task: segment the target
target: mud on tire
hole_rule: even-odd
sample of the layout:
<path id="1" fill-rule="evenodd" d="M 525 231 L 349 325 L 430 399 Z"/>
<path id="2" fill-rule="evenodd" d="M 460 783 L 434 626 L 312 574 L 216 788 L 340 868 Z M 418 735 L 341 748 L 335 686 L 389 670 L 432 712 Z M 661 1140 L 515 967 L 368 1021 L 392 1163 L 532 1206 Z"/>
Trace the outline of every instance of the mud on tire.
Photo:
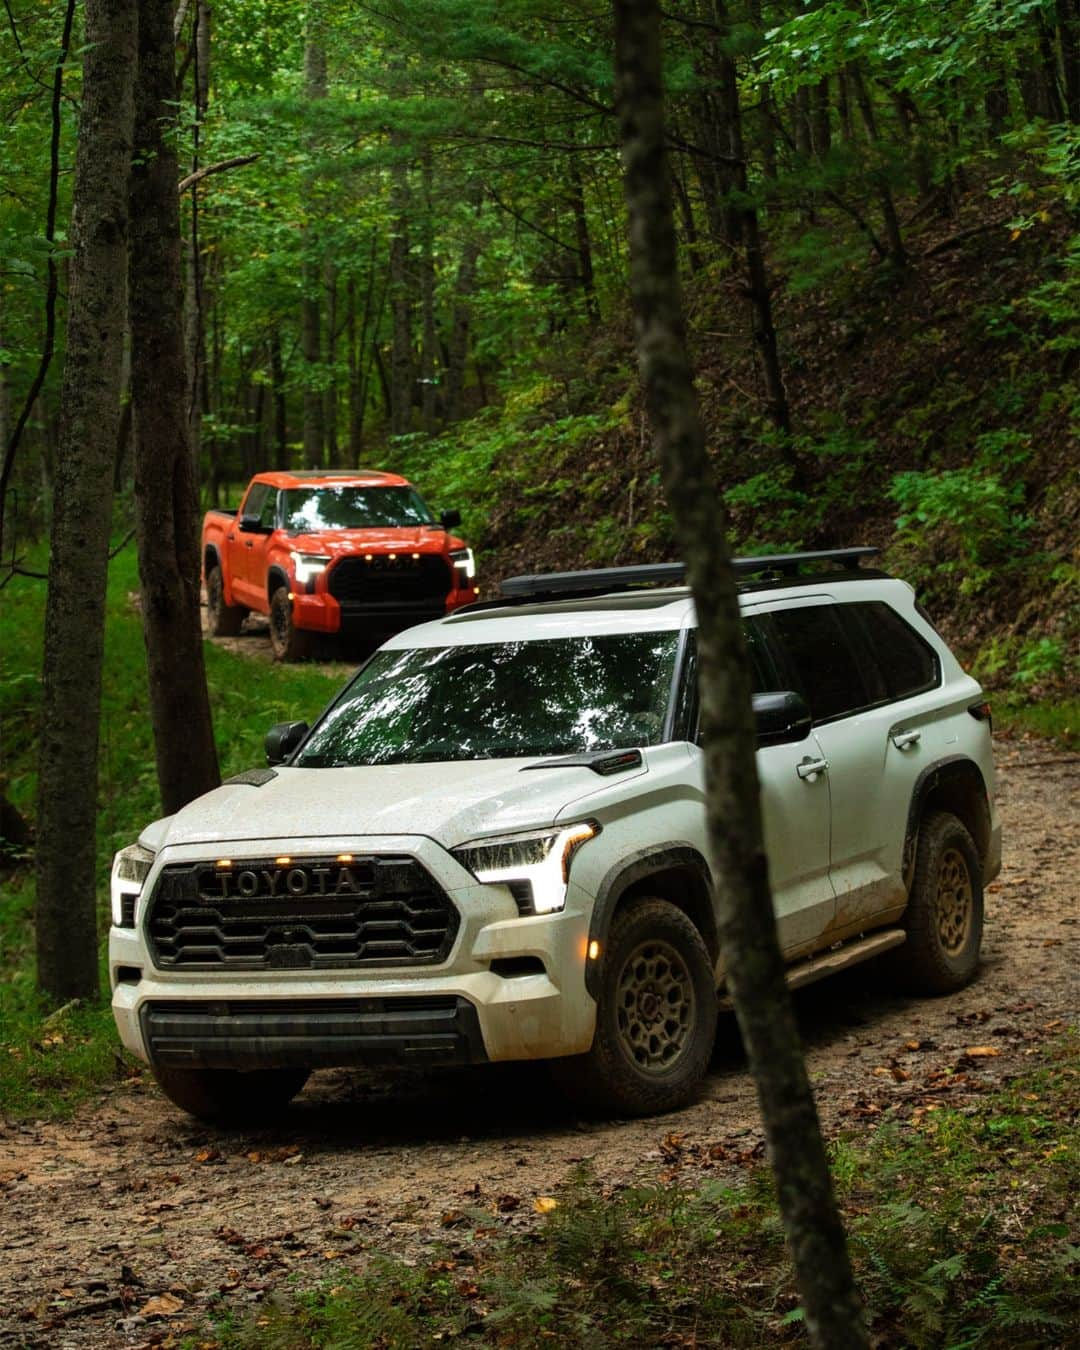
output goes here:
<path id="1" fill-rule="evenodd" d="M 310 1073 L 305 1069 L 264 1069 L 245 1072 L 226 1069 L 180 1069 L 164 1066 L 154 1066 L 153 1072 L 165 1095 L 178 1107 L 201 1120 L 220 1123 L 257 1124 L 279 1113 L 302 1088 Z"/>
<path id="2" fill-rule="evenodd" d="M 677 1109 L 693 1098 L 707 1070 L 716 1036 L 717 1004 L 713 966 L 703 939 L 691 920 L 670 902 L 656 898 L 638 898 L 616 912 L 602 960 L 595 1038 L 589 1053 L 551 1062 L 556 1080 L 573 1099 L 586 1108 L 626 1115 L 642 1115 Z"/>
<path id="3" fill-rule="evenodd" d="M 234 636 L 239 633 L 247 611 L 243 606 L 227 605 L 225 599 L 223 575 L 220 566 L 216 565 L 209 569 L 206 575 L 207 609 L 207 625 L 209 633 L 215 637 Z"/>
<path id="4" fill-rule="evenodd" d="M 286 586 L 278 586 L 271 598 L 269 632 L 274 659 L 278 661 L 300 661 L 310 656 L 313 646 L 313 635 L 307 631 L 296 628 L 293 621 L 292 604 Z"/>
<path id="5" fill-rule="evenodd" d="M 927 815 L 920 824 L 913 878 L 904 923 L 908 935 L 905 944 L 890 954 L 897 982 L 909 992 L 933 994 L 952 992 L 971 982 L 978 965 L 983 929 L 983 894 L 981 861 L 972 837 L 959 819 L 949 813 L 937 812 Z"/>

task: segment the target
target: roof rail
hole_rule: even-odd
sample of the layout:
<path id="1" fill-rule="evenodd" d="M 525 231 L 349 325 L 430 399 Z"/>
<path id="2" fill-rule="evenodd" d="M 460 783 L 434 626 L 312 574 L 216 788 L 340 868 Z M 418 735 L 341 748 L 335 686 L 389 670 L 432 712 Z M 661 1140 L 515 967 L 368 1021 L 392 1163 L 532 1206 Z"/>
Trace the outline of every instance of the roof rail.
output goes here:
<path id="1" fill-rule="evenodd" d="M 682 586 L 687 584 L 685 563 L 672 562 L 519 576 L 503 579 L 500 588 L 501 600 L 520 601 L 575 595 L 597 595 L 662 586 Z M 732 558 L 732 567 L 738 581 L 745 584 L 757 579 L 799 577 L 808 565 L 830 563 L 837 565 L 837 570 L 851 574 L 858 574 L 860 561 L 876 556 L 881 550 L 870 545 L 840 549 Z"/>

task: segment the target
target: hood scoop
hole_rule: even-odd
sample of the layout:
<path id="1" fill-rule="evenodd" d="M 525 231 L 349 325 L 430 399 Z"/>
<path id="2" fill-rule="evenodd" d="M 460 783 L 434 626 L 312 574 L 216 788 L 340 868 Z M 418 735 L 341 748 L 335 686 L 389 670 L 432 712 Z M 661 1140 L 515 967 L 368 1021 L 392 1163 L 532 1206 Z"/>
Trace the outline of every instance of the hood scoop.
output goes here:
<path id="1" fill-rule="evenodd" d="M 523 766 L 522 771 L 580 767 L 587 768 L 601 776 L 609 776 L 632 769 L 640 769 L 643 764 L 643 757 L 640 749 L 612 751 L 608 750 L 588 752 L 569 756 L 545 760 Z"/>

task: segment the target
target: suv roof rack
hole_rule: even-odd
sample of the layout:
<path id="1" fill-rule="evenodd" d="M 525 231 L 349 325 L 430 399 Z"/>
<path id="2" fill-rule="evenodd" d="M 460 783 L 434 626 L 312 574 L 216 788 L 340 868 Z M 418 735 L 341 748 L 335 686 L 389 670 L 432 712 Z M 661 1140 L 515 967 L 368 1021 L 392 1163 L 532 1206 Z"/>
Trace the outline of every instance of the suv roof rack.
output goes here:
<path id="1" fill-rule="evenodd" d="M 686 566 L 681 562 L 666 563 L 517 576 L 502 580 L 499 600 L 483 601 L 469 609 L 503 603 L 571 596 L 591 596 L 656 587 L 678 587 L 686 585 Z M 881 550 L 871 545 L 839 549 L 732 558 L 732 566 L 739 584 L 744 585 L 801 577 L 807 565 L 831 563 L 841 575 L 853 578 L 873 575 L 859 568 L 860 561 L 876 556 Z"/>

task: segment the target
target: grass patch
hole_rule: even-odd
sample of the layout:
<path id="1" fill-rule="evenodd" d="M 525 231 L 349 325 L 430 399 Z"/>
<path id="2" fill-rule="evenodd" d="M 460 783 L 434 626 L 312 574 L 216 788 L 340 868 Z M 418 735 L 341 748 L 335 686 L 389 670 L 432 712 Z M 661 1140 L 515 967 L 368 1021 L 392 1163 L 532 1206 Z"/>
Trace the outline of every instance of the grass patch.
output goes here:
<path id="1" fill-rule="evenodd" d="M 463 1214 L 452 1241 L 417 1265 L 380 1256 L 357 1268 L 342 1268 L 316 1289 L 294 1293 L 242 1318 L 224 1314 L 213 1330 L 222 1350 L 412 1347 L 468 1337 L 470 1343 L 517 1347 L 678 1345 L 779 1346 L 806 1341 L 767 1167 L 758 1164 L 741 1186 L 703 1180 L 607 1191 L 583 1168 L 532 1232 L 497 1236 L 490 1211 L 480 1208 Z M 1080 1178 L 1080 1043 L 1072 1037 L 1043 1049 L 1036 1067 L 961 1109 L 923 1107 L 908 1119 L 832 1142 L 834 1175 L 875 1345 L 892 1347 L 1033 1347 L 1065 1343 L 1080 1309 L 1076 1277 L 1080 1254 L 1066 1217 Z"/>
<path id="2" fill-rule="evenodd" d="M 1064 749 L 1075 750 L 1080 744 L 1080 697 L 1066 697 L 1033 701 L 1017 696 L 1004 696 L 995 693 L 991 697 L 996 732 L 1000 731 L 1009 736 L 1034 736 L 1052 741 Z"/>
<path id="3" fill-rule="evenodd" d="M 106 1083 L 129 1071 L 115 1035 L 106 997 L 94 1006 L 68 1009 L 59 1016 L 36 992 L 33 950 L 33 882 L 28 860 L 0 876 L 0 1112 L 9 1117 L 62 1117 Z M 99 773 L 98 862 L 97 888 L 102 954 L 102 989 L 106 988 L 104 957 L 108 917 L 108 878 L 113 852 L 134 840 L 142 828 L 161 813 L 148 704 L 142 624 L 132 599 L 139 586 L 133 545 L 113 559 L 109 571 Z M 341 683 L 339 670 L 330 672 L 319 666 L 272 666 L 208 645 L 205 656 L 223 777 L 264 762 L 262 738 L 272 722 L 315 717 Z M 4 641 L 0 659 L 0 766 L 11 801 L 29 817 L 34 809 L 45 583 L 17 576 L 0 595 Z M 44 553 L 28 565 L 43 571 Z"/>

